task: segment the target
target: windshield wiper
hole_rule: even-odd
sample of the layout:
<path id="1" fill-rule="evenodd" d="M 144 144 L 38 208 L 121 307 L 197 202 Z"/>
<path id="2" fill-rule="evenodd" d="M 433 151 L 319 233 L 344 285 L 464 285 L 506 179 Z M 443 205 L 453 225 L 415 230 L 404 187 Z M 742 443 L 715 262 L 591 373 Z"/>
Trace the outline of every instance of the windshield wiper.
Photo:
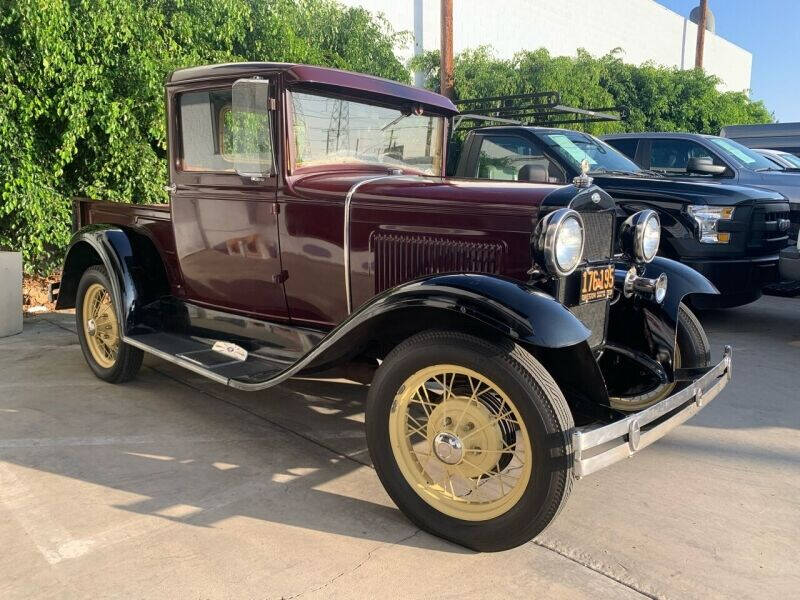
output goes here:
<path id="1" fill-rule="evenodd" d="M 605 175 L 603 174 L 622 175 L 632 175 L 634 176 L 638 174 L 638 172 L 619 170 L 600 168 L 589 172 L 589 175 L 596 174 Z"/>
<path id="2" fill-rule="evenodd" d="M 645 174 L 649 176 L 663 177 L 666 175 L 665 174 L 656 170 L 648 169 L 640 169 L 639 174 Z"/>
<path id="3" fill-rule="evenodd" d="M 765 167 L 763 168 L 755 169 L 756 172 L 777 171 L 783 171 L 787 169 L 785 169 L 769 167 Z"/>

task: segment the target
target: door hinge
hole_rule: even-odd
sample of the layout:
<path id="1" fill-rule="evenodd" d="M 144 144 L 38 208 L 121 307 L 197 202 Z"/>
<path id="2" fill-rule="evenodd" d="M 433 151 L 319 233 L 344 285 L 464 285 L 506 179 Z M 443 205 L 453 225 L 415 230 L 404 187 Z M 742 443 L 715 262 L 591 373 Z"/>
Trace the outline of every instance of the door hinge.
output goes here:
<path id="1" fill-rule="evenodd" d="M 288 271 L 284 270 L 282 270 L 277 274 L 273 275 L 272 279 L 274 283 L 279 284 L 281 284 L 285 282 L 288 278 Z"/>
<path id="2" fill-rule="evenodd" d="M 176 192 L 177 188 L 176 184 L 172 183 L 174 184 L 168 185 L 164 185 L 164 191 L 165 191 L 171 194 Z"/>
<path id="3" fill-rule="evenodd" d="M 272 206 L 272 214 L 276 215 L 280 214 L 280 206 L 278 203 L 274 203 Z"/>
<path id="4" fill-rule="evenodd" d="M 277 109 L 277 105 L 276 100 L 275 98 L 270 98 L 269 101 L 269 109 L 274 111 L 275 110 Z"/>

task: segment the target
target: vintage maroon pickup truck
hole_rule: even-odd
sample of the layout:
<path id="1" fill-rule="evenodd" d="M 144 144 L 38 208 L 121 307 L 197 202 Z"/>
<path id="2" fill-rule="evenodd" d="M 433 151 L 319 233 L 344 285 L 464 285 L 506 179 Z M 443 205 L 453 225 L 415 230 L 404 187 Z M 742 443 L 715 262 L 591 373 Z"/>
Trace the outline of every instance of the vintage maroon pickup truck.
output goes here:
<path id="1" fill-rule="evenodd" d="M 174 71 L 166 84 L 171 205 L 128 205 L 82 200 L 75 204 L 75 236 L 66 255 L 57 308 L 75 307 L 81 348 L 91 369 L 100 378 L 116 384 L 135 376 L 145 351 L 226 385 L 245 390 L 261 391 L 297 375 L 347 373 L 347 365 L 367 367 L 366 439 L 378 475 L 395 503 L 423 529 L 477 550 L 503 550 L 529 540 L 555 519 L 575 480 L 637 452 L 698 411 L 724 388 L 731 374 L 730 349 L 714 364 L 702 326 L 681 302 L 687 295 L 717 293 L 707 279 L 678 263 L 655 256 L 661 235 L 657 214 L 646 210 L 618 220 L 613 199 L 582 175 L 570 186 L 443 178 L 449 125 L 457 110 L 448 99 L 427 91 L 368 76 L 305 65 L 240 63 Z"/>

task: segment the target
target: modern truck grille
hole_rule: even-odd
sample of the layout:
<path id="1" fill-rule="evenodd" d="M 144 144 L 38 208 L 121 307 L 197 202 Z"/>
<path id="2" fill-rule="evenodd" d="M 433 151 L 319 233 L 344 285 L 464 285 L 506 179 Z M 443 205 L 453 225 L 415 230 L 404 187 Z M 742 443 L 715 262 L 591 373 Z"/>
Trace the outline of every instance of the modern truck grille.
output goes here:
<path id="1" fill-rule="evenodd" d="M 614 235 L 614 217 L 613 213 L 609 211 L 603 212 L 584 212 L 580 213 L 584 223 L 585 231 L 585 244 L 584 255 L 587 261 L 592 262 L 609 261 L 612 255 L 612 243 Z"/>
<path id="2" fill-rule="evenodd" d="M 788 229 L 781 229 L 779 225 L 783 221 L 789 221 L 790 215 L 787 204 L 783 203 L 774 204 L 756 205 L 753 210 L 750 230 L 751 232 L 749 244 L 751 248 L 761 249 L 765 252 L 777 252 L 781 250 L 788 244 L 789 234 Z"/>

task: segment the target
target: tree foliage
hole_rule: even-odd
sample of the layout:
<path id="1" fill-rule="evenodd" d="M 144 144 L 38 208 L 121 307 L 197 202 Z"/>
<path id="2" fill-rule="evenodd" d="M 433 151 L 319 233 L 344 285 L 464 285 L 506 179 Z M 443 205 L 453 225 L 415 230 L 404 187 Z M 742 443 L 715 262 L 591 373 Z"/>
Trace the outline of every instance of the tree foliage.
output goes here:
<path id="1" fill-rule="evenodd" d="M 408 81 L 408 72 L 394 55 L 394 47 L 403 40 L 383 21 L 360 9 L 345 9 L 331 0 L 0 0 L 0 248 L 22 250 L 27 271 L 46 271 L 57 264 L 68 240 L 72 196 L 78 195 L 126 202 L 149 203 L 166 201 L 166 134 L 162 83 L 171 69 L 202 64 L 248 60 L 299 62 L 337 67 Z"/>
<path id="2" fill-rule="evenodd" d="M 579 50 L 576 57 L 553 57 L 544 49 L 520 52 L 510 60 L 496 59 L 487 47 L 464 51 L 456 57 L 454 67 L 455 92 L 458 99 L 559 90 L 563 103 L 582 108 L 625 106 L 631 111 L 628 120 L 620 123 L 598 123 L 587 125 L 586 129 L 594 133 L 606 133 L 622 131 L 684 131 L 718 134 L 723 125 L 773 122 L 772 116 L 761 101 L 752 101 L 743 92 L 722 92 L 717 89 L 719 79 L 700 70 L 684 70 L 656 66 L 649 63 L 638 66 L 623 63 L 619 49 L 599 58 L 592 57 L 588 52 Z M 435 51 L 420 55 L 412 61 L 412 67 L 425 73 L 428 87 L 439 90 L 439 52 Z"/>

